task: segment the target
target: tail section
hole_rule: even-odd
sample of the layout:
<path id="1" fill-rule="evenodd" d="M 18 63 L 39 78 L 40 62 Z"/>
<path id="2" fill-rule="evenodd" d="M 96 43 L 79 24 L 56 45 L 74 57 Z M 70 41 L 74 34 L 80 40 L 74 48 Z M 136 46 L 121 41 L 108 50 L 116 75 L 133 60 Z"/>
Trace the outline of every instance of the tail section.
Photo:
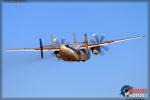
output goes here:
<path id="1" fill-rule="evenodd" d="M 54 45 L 54 37 L 55 36 L 51 35 L 51 45 Z"/>
<path id="2" fill-rule="evenodd" d="M 73 43 L 77 43 L 76 36 L 74 32 L 73 35 Z"/>
<path id="3" fill-rule="evenodd" d="M 85 45 L 86 55 L 89 55 L 89 51 L 88 44 L 88 38 L 86 32 L 85 34 Z"/>

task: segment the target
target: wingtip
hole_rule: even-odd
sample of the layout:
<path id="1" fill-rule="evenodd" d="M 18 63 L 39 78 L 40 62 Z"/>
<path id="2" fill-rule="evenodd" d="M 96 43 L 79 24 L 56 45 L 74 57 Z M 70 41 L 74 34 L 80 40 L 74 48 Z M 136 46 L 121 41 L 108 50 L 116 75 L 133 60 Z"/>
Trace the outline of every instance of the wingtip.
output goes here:
<path id="1" fill-rule="evenodd" d="M 16 49 L 6 49 L 3 51 L 19 51 Z"/>
<path id="2" fill-rule="evenodd" d="M 135 38 L 143 38 L 147 36 L 145 35 L 139 35 L 137 36 L 133 37 Z"/>
<path id="3" fill-rule="evenodd" d="M 146 37 L 146 35 L 142 35 L 142 37 Z"/>
<path id="4" fill-rule="evenodd" d="M 17 50 L 9 49 L 8 49 L 3 50 L 7 52 L 11 51 L 15 51 Z"/>

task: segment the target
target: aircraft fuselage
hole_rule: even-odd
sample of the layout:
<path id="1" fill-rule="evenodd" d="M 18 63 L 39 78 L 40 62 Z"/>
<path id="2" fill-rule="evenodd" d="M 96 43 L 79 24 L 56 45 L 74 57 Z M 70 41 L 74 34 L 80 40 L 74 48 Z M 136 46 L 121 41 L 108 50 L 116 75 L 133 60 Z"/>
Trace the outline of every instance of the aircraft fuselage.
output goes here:
<path id="1" fill-rule="evenodd" d="M 72 47 L 65 45 L 61 45 L 60 48 L 59 52 L 61 56 L 61 58 L 65 61 L 85 61 L 89 59 L 89 55 L 85 55 L 87 54 L 83 51 L 79 49 L 79 50 L 76 49 Z"/>

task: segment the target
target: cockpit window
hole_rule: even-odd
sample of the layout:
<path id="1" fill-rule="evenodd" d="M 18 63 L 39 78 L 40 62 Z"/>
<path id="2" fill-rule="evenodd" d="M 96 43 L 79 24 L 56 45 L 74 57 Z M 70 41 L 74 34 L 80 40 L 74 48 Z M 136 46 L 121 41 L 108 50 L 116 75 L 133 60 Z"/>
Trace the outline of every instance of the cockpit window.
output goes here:
<path id="1" fill-rule="evenodd" d="M 65 46 L 74 51 L 79 55 L 80 55 L 80 52 L 76 49 L 68 45 L 65 45 Z"/>
<path id="2" fill-rule="evenodd" d="M 82 52 L 86 53 L 86 50 L 85 49 L 81 49 Z"/>
<path id="3" fill-rule="evenodd" d="M 69 48 L 71 46 L 68 45 L 64 45 Z"/>

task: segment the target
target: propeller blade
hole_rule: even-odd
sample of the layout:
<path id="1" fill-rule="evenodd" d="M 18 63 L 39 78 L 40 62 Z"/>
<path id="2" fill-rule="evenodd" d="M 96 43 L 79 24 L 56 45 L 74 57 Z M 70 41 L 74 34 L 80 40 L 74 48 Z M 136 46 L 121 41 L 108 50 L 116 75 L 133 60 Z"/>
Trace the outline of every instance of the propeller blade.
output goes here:
<path id="1" fill-rule="evenodd" d="M 105 53 L 103 52 L 105 51 L 100 48 L 100 55 L 104 55 Z"/>
<path id="2" fill-rule="evenodd" d="M 66 42 L 64 38 L 61 38 L 61 44 L 65 44 L 65 42 Z"/>
<path id="3" fill-rule="evenodd" d="M 94 43 L 96 42 L 92 39 L 91 38 L 90 43 Z"/>
<path id="4" fill-rule="evenodd" d="M 55 38 L 54 41 L 55 44 L 58 45 L 60 44 L 58 40 L 58 39 Z"/>
<path id="5" fill-rule="evenodd" d="M 43 47 L 41 37 L 39 40 L 41 53 L 41 57 L 43 60 Z"/>
<path id="6" fill-rule="evenodd" d="M 102 42 L 103 41 L 105 37 L 102 35 L 100 35 L 100 41 L 98 42 Z"/>
<path id="7" fill-rule="evenodd" d="M 99 36 L 96 34 L 91 35 L 93 36 L 93 37 L 96 41 L 97 42 L 101 41 L 99 40 Z"/>
<path id="8" fill-rule="evenodd" d="M 109 49 L 109 48 L 105 46 L 101 46 L 102 49 L 106 51 L 110 50 Z"/>

